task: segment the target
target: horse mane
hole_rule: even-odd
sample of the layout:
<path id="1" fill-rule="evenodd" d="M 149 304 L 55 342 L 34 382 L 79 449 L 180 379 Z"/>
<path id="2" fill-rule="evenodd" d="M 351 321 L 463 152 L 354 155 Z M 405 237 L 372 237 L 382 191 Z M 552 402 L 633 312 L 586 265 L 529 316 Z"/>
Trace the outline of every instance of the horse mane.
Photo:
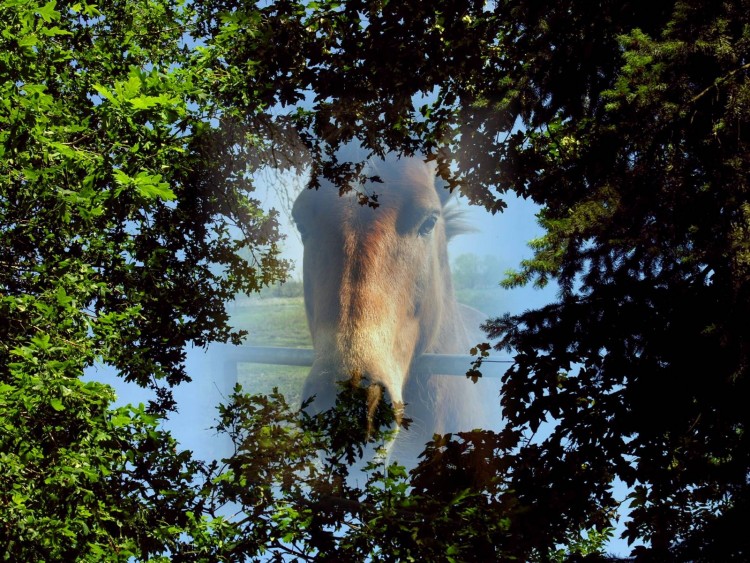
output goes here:
<path id="1" fill-rule="evenodd" d="M 462 234 L 466 234 L 474 232 L 478 232 L 478 229 L 469 223 L 466 219 L 466 212 L 454 203 L 446 205 L 443 211 L 443 216 L 445 220 L 445 228 L 447 240 L 450 242 L 454 237 Z"/>

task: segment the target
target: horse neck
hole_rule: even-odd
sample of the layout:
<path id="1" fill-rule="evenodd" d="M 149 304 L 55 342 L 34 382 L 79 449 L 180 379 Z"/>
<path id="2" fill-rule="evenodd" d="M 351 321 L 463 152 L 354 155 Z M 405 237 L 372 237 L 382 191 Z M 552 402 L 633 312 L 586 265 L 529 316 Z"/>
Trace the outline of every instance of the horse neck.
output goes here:
<path id="1" fill-rule="evenodd" d="M 402 454 L 413 454 L 415 460 L 416 456 L 435 433 L 442 434 L 449 432 L 466 431 L 486 425 L 478 388 L 464 377 L 449 375 L 418 373 L 412 373 L 405 390 L 404 397 L 407 404 L 407 416 L 413 419 L 414 424 L 404 437 L 410 440 L 410 446 L 403 448 Z M 480 340 L 467 324 L 475 322 L 474 313 L 481 314 L 458 303 L 452 295 L 445 301 L 440 327 L 432 345 L 424 352 L 442 354 L 468 354 L 470 347 L 477 344 Z"/>
<path id="2" fill-rule="evenodd" d="M 441 321 L 435 338 L 432 344 L 425 352 L 429 353 L 456 354 L 466 354 L 469 348 L 472 344 L 469 337 L 469 333 L 461 315 L 460 306 L 451 291 L 444 304 L 441 316 Z"/>
<path id="3" fill-rule="evenodd" d="M 481 337 L 480 326 L 485 320 L 480 312 L 458 303 L 455 294 L 447 250 L 443 247 L 440 262 L 442 267 L 438 283 L 442 286 L 442 304 L 439 325 L 431 344 L 423 351 L 427 353 L 448 354 L 467 354 L 471 346 L 475 346 Z M 449 211 L 449 223 L 456 220 L 457 215 Z"/>

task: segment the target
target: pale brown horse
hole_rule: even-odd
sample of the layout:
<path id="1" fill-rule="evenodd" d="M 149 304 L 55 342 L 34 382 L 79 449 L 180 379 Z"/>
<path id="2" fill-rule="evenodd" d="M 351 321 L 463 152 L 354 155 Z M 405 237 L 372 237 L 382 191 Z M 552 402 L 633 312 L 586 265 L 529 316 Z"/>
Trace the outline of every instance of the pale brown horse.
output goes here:
<path id="1" fill-rule="evenodd" d="M 378 195 L 378 208 L 360 205 L 355 193 L 341 196 L 334 186 L 323 184 L 319 190 L 303 190 L 293 206 L 293 216 L 304 243 L 303 274 L 306 312 L 315 352 L 315 361 L 305 382 L 303 397 L 314 397 L 318 410 L 332 407 L 338 387 L 336 381 L 354 377 L 367 380 L 369 413 L 385 397 L 397 409 L 405 405 L 404 415 L 413 421 L 409 429 L 400 432 L 392 453 L 400 461 L 414 460 L 434 434 L 485 428 L 500 414 L 496 387 L 473 383 L 465 377 L 413 373 L 414 362 L 422 353 L 465 354 L 484 337 L 478 326 L 486 319 L 480 312 L 456 303 L 446 247 L 451 237 L 464 230 L 455 211 L 448 205 L 449 191 L 436 186 L 435 167 L 422 159 L 388 156 L 385 160 L 369 161 L 365 174 L 383 181 L 367 184 L 367 191 Z"/>

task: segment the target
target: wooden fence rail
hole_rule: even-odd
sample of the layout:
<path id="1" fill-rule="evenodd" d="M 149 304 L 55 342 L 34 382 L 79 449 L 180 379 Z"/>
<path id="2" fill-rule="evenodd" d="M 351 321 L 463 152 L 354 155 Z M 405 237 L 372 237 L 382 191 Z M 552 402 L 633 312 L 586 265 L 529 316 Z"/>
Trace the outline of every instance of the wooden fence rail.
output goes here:
<path id="1" fill-rule="evenodd" d="M 223 345 L 222 354 L 226 362 L 227 377 L 237 381 L 237 363 L 253 363 L 298 366 L 312 366 L 314 359 L 314 350 L 309 348 L 268 347 Z M 414 368 L 415 373 L 435 373 L 460 376 L 465 375 L 475 357 L 467 355 L 424 354 L 417 361 Z M 511 359 L 501 359 L 491 356 L 483 360 L 484 364 L 503 363 L 513 363 Z M 501 377 L 500 370 L 484 369 L 483 377 Z"/>

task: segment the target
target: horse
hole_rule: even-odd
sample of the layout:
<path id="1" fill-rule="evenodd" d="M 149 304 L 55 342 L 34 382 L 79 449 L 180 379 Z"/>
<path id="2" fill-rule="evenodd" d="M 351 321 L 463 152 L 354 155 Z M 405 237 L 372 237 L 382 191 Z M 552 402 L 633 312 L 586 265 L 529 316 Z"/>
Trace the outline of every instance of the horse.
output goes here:
<path id="1" fill-rule="evenodd" d="M 291 214 L 303 241 L 303 276 L 304 304 L 314 350 L 314 362 L 303 386 L 303 398 L 310 398 L 317 412 L 332 407 L 342 380 L 367 381 L 367 415 L 370 419 L 381 401 L 389 401 L 399 422 L 405 418 L 411 421 L 406 430 L 400 430 L 389 448 L 389 456 L 407 465 L 412 464 L 433 435 L 487 428 L 494 423 L 493 413 L 500 411 L 496 389 L 481 380 L 477 384 L 463 376 L 416 373 L 416 361 L 424 353 L 463 354 L 485 338 L 479 327 L 487 317 L 478 311 L 457 302 L 454 292 L 447 247 L 453 237 L 467 230 L 448 190 L 440 186 L 434 163 L 419 157 L 400 157 L 391 153 L 380 159 L 369 159 L 362 174 L 378 181 L 359 185 L 343 196 L 330 182 L 321 181 L 319 189 L 304 189 L 295 200 Z"/>

